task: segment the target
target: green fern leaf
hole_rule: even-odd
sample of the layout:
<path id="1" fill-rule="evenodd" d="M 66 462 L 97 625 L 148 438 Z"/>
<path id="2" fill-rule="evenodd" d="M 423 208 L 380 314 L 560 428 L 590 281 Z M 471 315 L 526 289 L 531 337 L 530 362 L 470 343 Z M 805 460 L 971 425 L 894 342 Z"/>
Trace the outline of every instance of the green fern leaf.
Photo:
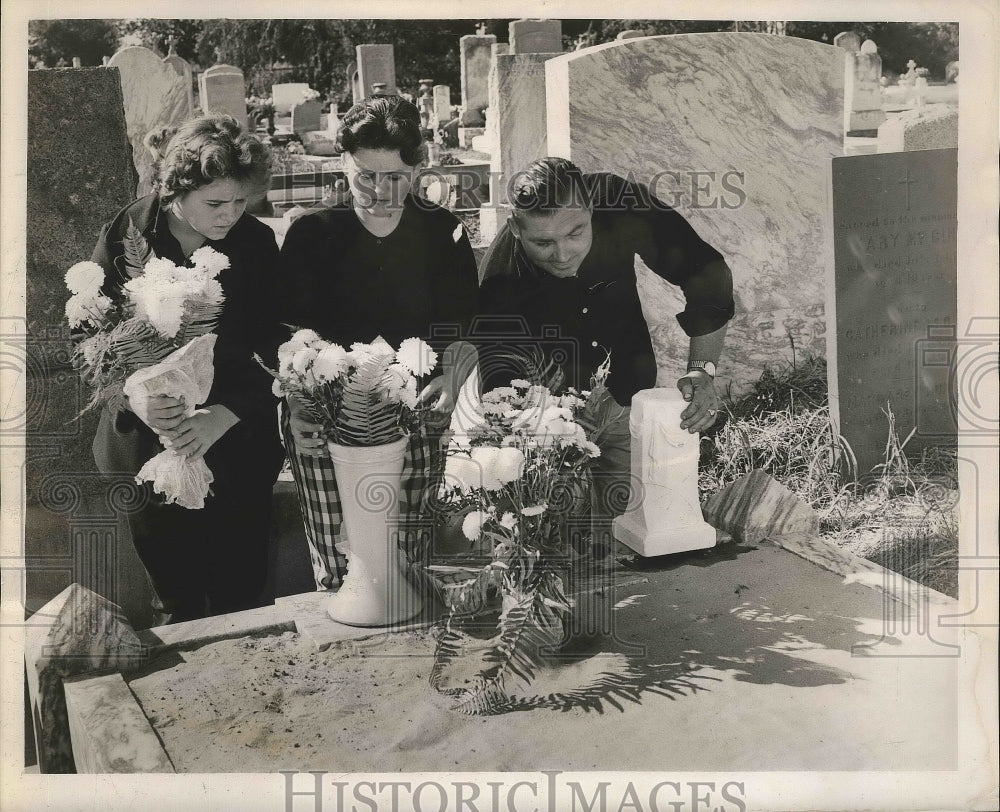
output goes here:
<path id="1" fill-rule="evenodd" d="M 399 404 L 383 401 L 378 390 L 387 365 L 380 359 L 371 359 L 358 368 L 354 376 L 344 387 L 341 408 L 335 424 L 336 441 L 344 445 L 359 446 L 372 446 L 388 444 L 401 436 L 399 426 Z"/>

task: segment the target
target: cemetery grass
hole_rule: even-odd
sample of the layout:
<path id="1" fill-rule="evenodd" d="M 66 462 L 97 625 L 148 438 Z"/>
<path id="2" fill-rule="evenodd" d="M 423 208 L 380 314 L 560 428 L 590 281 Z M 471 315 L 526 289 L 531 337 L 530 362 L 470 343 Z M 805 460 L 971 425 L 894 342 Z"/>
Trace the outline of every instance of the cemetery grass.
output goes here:
<path id="1" fill-rule="evenodd" d="M 825 360 L 808 356 L 781 368 L 767 368 L 749 393 L 725 398 L 723 419 L 702 438 L 699 484 L 702 500 L 756 468 L 764 471 L 817 511 L 821 535 L 829 541 L 940 592 L 957 598 L 958 520 L 957 462 L 954 449 L 931 448 L 918 455 L 908 453 L 907 438 L 899 438 L 891 409 L 878 416 L 885 422 L 887 438 L 883 461 L 858 481 L 850 446 L 834 431 L 828 407 Z"/>

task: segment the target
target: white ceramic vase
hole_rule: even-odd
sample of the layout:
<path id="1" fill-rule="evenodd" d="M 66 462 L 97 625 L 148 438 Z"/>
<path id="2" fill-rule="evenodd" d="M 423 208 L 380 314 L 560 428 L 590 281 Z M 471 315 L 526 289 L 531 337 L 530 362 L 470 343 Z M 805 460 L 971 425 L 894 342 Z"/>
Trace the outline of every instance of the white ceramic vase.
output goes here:
<path id="1" fill-rule="evenodd" d="M 410 619 L 422 610 L 422 598 L 407 578 L 403 557 L 398 545 L 399 489 L 407 441 L 405 437 L 388 445 L 353 447 L 330 443 L 329 447 L 335 470 L 345 527 L 346 544 L 341 547 L 347 558 L 348 571 L 340 588 L 328 601 L 327 612 L 334 621 L 353 626 L 390 626 Z"/>

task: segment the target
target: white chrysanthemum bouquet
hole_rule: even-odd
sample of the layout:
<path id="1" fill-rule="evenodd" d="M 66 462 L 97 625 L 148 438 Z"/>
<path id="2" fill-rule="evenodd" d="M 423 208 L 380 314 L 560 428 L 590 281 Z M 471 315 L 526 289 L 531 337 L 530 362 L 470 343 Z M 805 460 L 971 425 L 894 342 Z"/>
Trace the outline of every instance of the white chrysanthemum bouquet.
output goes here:
<path id="1" fill-rule="evenodd" d="M 563 621 L 573 609 L 562 581 L 572 562 L 587 551 L 590 526 L 590 463 L 601 451 L 592 438 L 599 435 L 601 415 L 597 414 L 608 364 L 597 375 L 592 392 L 569 391 L 558 397 L 544 387 L 519 380 L 481 395 L 481 422 L 448 450 L 441 499 L 444 513 L 462 517 L 462 531 L 484 563 L 480 566 L 431 564 L 426 567 L 437 583 L 449 582 L 445 598 L 451 610 L 445 631 L 438 637 L 437 664 L 432 681 L 438 688 L 441 667 L 464 647 L 461 621 L 485 609 L 492 594 L 499 594 L 504 602 L 492 653 L 475 686 L 452 692 L 461 695 L 459 707 L 470 712 L 488 712 L 505 701 L 504 678 L 509 672 L 527 680 L 533 672 L 539 648 L 561 642 Z"/>
<path id="2" fill-rule="evenodd" d="M 124 283 L 120 300 L 114 300 L 102 292 L 106 271 L 94 262 L 80 262 L 68 270 L 64 279 L 72 295 L 65 306 L 69 325 L 81 336 L 74 349 L 74 363 L 91 389 L 91 399 L 84 411 L 104 405 L 114 412 L 129 408 L 146 423 L 148 398 L 162 394 L 180 399 L 185 405 L 185 416 L 190 416 L 207 399 L 213 380 L 213 353 L 216 336 L 212 333 L 223 307 L 224 295 L 217 275 L 230 264 L 228 258 L 208 246 L 198 249 L 190 256 L 192 267 L 179 267 L 167 259 L 155 257 L 131 222 L 126 235 L 124 261 L 128 280 Z M 167 449 L 144 465 L 136 481 L 152 481 L 156 492 L 164 494 L 167 502 L 190 508 L 202 508 L 213 476 L 203 460 L 192 462 Z"/>
<path id="3" fill-rule="evenodd" d="M 421 413 L 417 406 L 419 377 L 429 374 L 437 364 L 437 354 L 420 338 L 407 338 L 397 350 L 380 337 L 369 343 L 356 342 L 348 349 L 323 339 L 314 330 L 300 329 L 278 349 L 278 371 L 267 368 L 258 356 L 258 361 L 274 377 L 273 392 L 278 397 L 289 396 L 298 398 L 313 421 L 323 426 L 324 435 L 329 441 L 346 446 L 373 446 L 389 444 L 418 427 Z"/>

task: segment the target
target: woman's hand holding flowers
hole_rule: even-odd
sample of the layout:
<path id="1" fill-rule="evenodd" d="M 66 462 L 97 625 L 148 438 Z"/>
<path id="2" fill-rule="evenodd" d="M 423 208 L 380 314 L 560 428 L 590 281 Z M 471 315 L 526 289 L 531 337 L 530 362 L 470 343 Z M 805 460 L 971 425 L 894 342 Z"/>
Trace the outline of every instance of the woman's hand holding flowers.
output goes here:
<path id="1" fill-rule="evenodd" d="M 164 432 L 170 448 L 179 455 L 195 460 L 202 458 L 209 449 L 239 420 L 234 413 L 224 406 L 218 404 L 197 411 L 191 416 L 183 419 L 174 431 Z"/>
<path id="2" fill-rule="evenodd" d="M 185 404 L 182 400 L 165 395 L 151 395 L 148 399 L 146 424 L 157 433 L 168 437 L 171 432 L 184 421 Z"/>
<path id="3" fill-rule="evenodd" d="M 287 400 L 290 413 L 290 424 L 294 437 L 295 447 L 301 455 L 312 457 L 322 457 L 327 455 L 327 444 L 322 435 L 323 426 L 310 420 L 304 406 L 293 396 L 289 396 Z"/>

